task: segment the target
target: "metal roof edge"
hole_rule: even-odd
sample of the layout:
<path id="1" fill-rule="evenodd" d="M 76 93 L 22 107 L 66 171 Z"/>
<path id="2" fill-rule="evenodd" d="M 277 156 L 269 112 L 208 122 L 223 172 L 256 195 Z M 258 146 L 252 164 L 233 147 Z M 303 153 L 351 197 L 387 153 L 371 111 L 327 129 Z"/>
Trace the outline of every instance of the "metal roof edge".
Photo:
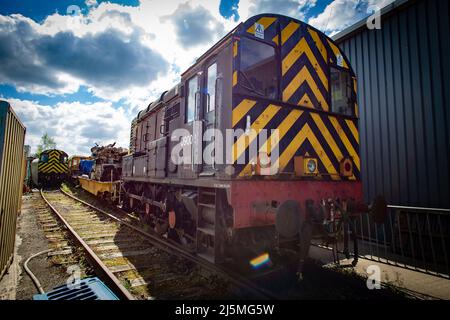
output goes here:
<path id="1" fill-rule="evenodd" d="M 363 19 L 350 26 L 331 37 L 334 41 L 339 42 L 344 40 L 352 35 L 361 31 L 366 25 L 367 21 L 367 17 Z M 416 0 L 397 0 L 387 5 L 381 9 L 381 17 L 385 17 L 385 16 L 406 5 L 412 4 Z"/>

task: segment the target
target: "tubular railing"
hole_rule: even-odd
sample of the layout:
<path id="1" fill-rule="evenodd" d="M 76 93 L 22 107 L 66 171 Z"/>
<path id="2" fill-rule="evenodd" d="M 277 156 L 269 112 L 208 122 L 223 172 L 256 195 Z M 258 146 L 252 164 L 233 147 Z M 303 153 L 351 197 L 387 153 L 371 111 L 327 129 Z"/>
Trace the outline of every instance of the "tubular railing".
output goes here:
<path id="1" fill-rule="evenodd" d="M 449 258 L 450 242 L 450 209 L 423 208 L 398 206 L 388 206 L 388 211 L 384 222 L 375 221 L 374 216 L 368 213 L 364 213 L 355 219 L 355 231 L 359 246 L 359 257 L 398 266 L 443 277 L 450 278 Z"/>

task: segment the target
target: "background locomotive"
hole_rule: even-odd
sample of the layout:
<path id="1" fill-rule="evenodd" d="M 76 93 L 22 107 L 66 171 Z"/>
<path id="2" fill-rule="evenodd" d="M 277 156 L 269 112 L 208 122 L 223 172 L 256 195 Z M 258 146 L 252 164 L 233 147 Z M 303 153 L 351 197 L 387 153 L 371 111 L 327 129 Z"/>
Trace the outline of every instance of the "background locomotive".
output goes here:
<path id="1" fill-rule="evenodd" d="M 69 173 L 68 162 L 68 155 L 64 151 L 55 149 L 50 149 L 42 152 L 38 158 L 32 161 L 31 168 L 31 173 L 33 184 L 40 187 L 59 187 L 61 183 L 68 180 Z"/>
<path id="2" fill-rule="evenodd" d="M 215 263 L 236 255 L 255 256 L 284 241 L 300 238 L 307 253 L 313 225 L 322 226 L 324 221 L 336 221 L 351 211 L 358 211 L 356 204 L 362 201 L 362 188 L 360 178 L 358 107 L 356 103 L 356 78 L 347 58 L 329 37 L 303 22 L 282 15 L 262 14 L 251 18 L 239 25 L 198 59 L 195 64 L 181 75 L 181 82 L 139 113 L 132 123 L 130 144 L 132 154 L 123 158 L 123 208 L 137 212 L 158 231 L 191 246 L 200 255 Z M 232 129 L 231 144 L 219 144 L 217 134 L 206 139 L 209 129 L 217 129 L 224 138 L 227 130 Z M 212 161 L 196 160 L 210 151 Z M 184 129 L 186 133 L 175 138 L 178 129 Z M 176 164 L 180 158 L 191 160 Z"/>
<path id="3" fill-rule="evenodd" d="M 74 155 L 70 157 L 68 163 L 68 167 L 71 177 L 75 178 L 82 173 L 81 167 L 80 164 L 81 164 L 83 160 L 88 160 L 91 158 L 90 157 L 78 155 Z"/>

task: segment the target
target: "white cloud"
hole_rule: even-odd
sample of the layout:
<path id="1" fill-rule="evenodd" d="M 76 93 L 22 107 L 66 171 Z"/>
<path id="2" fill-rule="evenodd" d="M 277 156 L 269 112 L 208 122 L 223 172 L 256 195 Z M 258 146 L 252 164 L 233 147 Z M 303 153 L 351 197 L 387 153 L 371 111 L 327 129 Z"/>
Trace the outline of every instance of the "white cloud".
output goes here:
<path id="1" fill-rule="evenodd" d="M 170 21 L 173 23 L 177 40 L 183 47 L 188 48 L 195 47 L 204 44 L 209 44 L 218 39 L 220 35 L 224 34 L 224 27 L 208 10 L 201 6 L 193 7 L 187 2 L 183 4 L 180 4 L 172 14 L 160 18 L 160 22 Z"/>
<path id="2" fill-rule="evenodd" d="M 393 0 L 334 0 L 325 8 L 323 12 L 316 16 L 309 19 L 308 23 L 331 36 L 332 35 L 352 25 L 365 17 L 370 15 L 375 7 L 382 8 L 392 2 Z"/>
<path id="3" fill-rule="evenodd" d="M 123 99 L 128 103 L 151 99 L 173 86 L 179 79 L 179 74 L 186 69 L 215 42 L 236 24 L 223 18 L 218 11 L 219 0 L 204 1 L 198 0 L 185 1 L 181 0 L 168 0 L 163 2 L 150 0 L 142 0 L 138 8 L 103 2 L 96 6 L 93 1 L 87 1 L 90 5 L 87 14 L 74 15 L 69 6 L 67 13 L 50 15 L 41 24 L 20 15 L 0 16 L 0 27 L 4 36 L 9 35 L 22 51 L 15 52 L 22 55 L 21 59 L 16 59 L 12 51 L 8 63 L 2 63 L 0 67 L 0 83 L 14 84 L 19 91 L 51 95 L 75 93 L 82 84 L 95 95 L 109 101 L 117 101 Z M 180 18 L 182 25 L 189 25 L 191 30 L 180 29 Z"/>
<path id="4" fill-rule="evenodd" d="M 97 6 L 98 4 L 96 0 L 86 0 L 85 3 L 88 7 L 90 7 Z"/>
<path id="5" fill-rule="evenodd" d="M 141 43 L 143 32 L 140 28 L 135 28 L 128 34 L 114 27 L 107 28 L 94 33 L 88 32 L 83 35 L 76 35 L 69 30 L 57 32 L 53 34 L 43 34 L 35 27 L 35 23 L 21 16 L 17 15 L 10 17 L 0 17 L 0 82 L 12 84 L 20 91 L 44 94 L 63 94 L 76 92 L 80 85 L 84 85 L 100 96 L 109 99 L 113 98 L 120 99 L 120 92 L 136 87 L 145 87 L 167 72 L 169 65 L 162 55 L 153 50 L 148 46 Z M 126 13 L 118 17 L 125 20 L 130 18 Z"/>
<path id="6" fill-rule="evenodd" d="M 135 115 L 123 108 L 114 108 L 110 102 L 101 102 L 90 104 L 84 104 L 77 102 L 68 103 L 64 102 L 58 103 L 54 106 L 40 104 L 29 100 L 7 99 L 27 129 L 26 136 L 26 144 L 32 146 L 32 152 L 36 152 L 36 148 L 40 141 L 41 136 L 46 132 L 55 139 L 58 148 L 63 150 L 70 155 L 77 154 L 82 154 L 89 155 L 91 147 L 96 143 L 102 145 L 114 142 L 115 140 L 117 146 L 128 148 L 131 120 Z"/>

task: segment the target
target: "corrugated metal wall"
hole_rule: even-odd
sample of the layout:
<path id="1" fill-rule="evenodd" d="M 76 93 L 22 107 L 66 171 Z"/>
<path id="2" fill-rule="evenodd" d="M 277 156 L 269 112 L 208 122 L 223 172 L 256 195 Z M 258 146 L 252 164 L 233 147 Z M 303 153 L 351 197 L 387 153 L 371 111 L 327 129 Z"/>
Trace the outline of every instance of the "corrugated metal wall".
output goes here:
<path id="1" fill-rule="evenodd" d="M 364 27 L 355 32 L 336 40 L 347 54 L 358 77 L 362 171 L 366 200 L 383 193 L 390 204 L 450 208 L 450 82 L 450 43 L 449 2 L 440 0 L 410 1 L 382 16 L 381 30 L 370 30 Z"/>
<path id="2" fill-rule="evenodd" d="M 6 271 L 13 257 L 16 229 L 17 216 L 20 208 L 22 190 L 25 129 L 12 110 L 9 104 L 4 101 L 0 101 L 0 280 Z"/>

